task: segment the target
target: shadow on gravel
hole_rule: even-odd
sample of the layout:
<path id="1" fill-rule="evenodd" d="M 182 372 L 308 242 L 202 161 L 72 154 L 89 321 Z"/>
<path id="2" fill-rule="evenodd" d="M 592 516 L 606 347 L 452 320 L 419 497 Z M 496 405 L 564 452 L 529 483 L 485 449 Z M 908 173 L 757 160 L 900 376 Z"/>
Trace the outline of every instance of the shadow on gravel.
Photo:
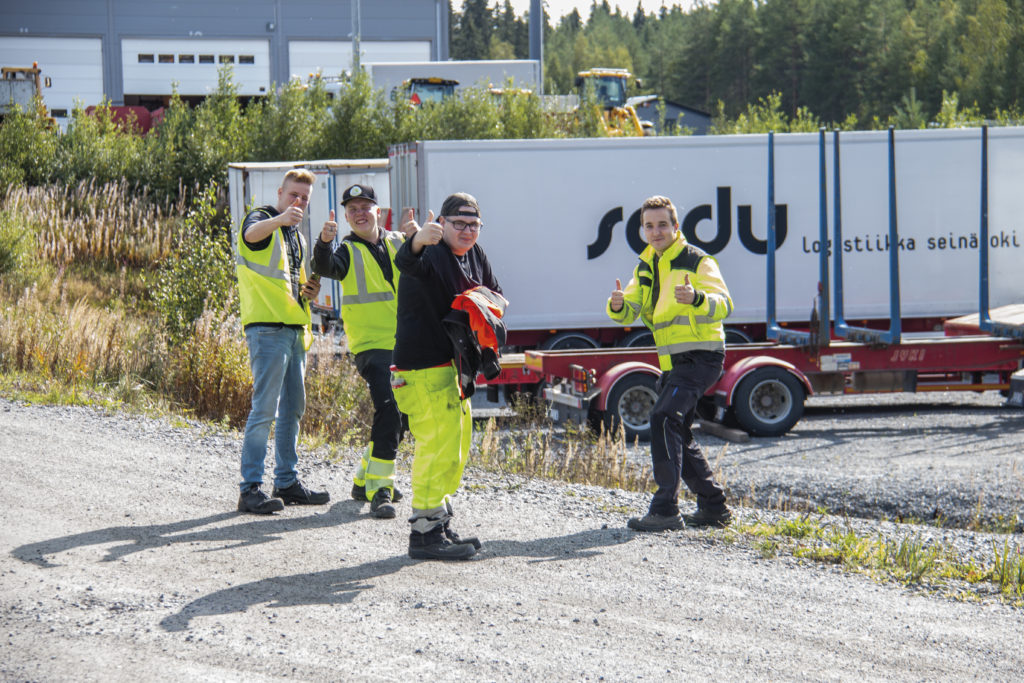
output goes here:
<path id="1" fill-rule="evenodd" d="M 374 588 L 372 580 L 398 571 L 417 562 L 403 555 L 379 561 L 318 572 L 268 578 L 214 592 L 185 605 L 179 612 L 163 619 L 160 624 L 166 631 L 182 631 L 187 629 L 194 618 L 244 612 L 258 604 L 272 609 L 310 605 L 333 605 L 350 603 L 360 592 Z M 474 562 L 505 557 L 531 557 L 539 561 L 588 558 L 600 554 L 599 548 L 614 546 L 631 540 L 636 536 L 624 528 L 588 530 L 568 535 L 527 541 L 485 541 L 483 550 Z"/>
<path id="2" fill-rule="evenodd" d="M 75 548 L 121 542 L 109 549 L 102 561 L 111 562 L 137 552 L 173 544 L 201 542 L 219 544 L 202 552 L 218 551 L 261 544 L 280 539 L 283 533 L 331 527 L 358 520 L 360 516 L 352 512 L 356 504 L 352 501 L 341 501 L 332 505 L 326 512 L 299 517 L 287 516 L 256 516 L 233 512 L 220 513 L 196 519 L 149 526 L 118 526 L 27 544 L 14 549 L 10 554 L 17 559 L 43 567 L 60 566 L 49 559 L 53 556 Z M 210 525 L 216 525 L 233 519 L 241 520 L 236 524 L 198 529 Z"/>
<path id="3" fill-rule="evenodd" d="M 351 602 L 360 592 L 373 588 L 372 579 L 394 573 L 414 562 L 404 555 L 378 561 L 368 562 L 355 566 L 310 573 L 268 578 L 214 592 L 185 605 L 180 611 L 161 620 L 160 626 L 167 631 L 182 631 L 187 629 L 193 618 L 244 612 L 253 606 L 265 604 L 267 608 L 281 608 L 311 605 L 336 605 Z"/>
<path id="4" fill-rule="evenodd" d="M 485 543 L 485 552 L 481 559 L 508 557 L 525 557 L 536 558 L 530 562 L 553 561 L 568 559 L 581 559 L 600 555 L 600 548 L 609 547 L 625 543 L 635 538 L 635 534 L 624 528 L 605 528 L 583 531 L 564 536 L 551 537 L 527 541 L 495 540 Z"/>

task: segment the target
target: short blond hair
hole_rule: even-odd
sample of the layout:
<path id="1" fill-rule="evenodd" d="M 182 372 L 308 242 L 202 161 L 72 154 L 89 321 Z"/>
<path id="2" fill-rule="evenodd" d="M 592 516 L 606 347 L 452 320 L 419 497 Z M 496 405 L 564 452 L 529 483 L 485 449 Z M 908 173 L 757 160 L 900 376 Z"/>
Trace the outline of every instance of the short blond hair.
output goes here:
<path id="1" fill-rule="evenodd" d="M 284 177 L 282 184 L 282 188 L 288 181 L 311 185 L 315 184 L 315 177 L 313 173 L 306 169 L 300 168 L 296 168 L 288 171 Z"/>
<path id="2" fill-rule="evenodd" d="M 641 224 L 643 221 L 643 212 L 649 209 L 660 209 L 665 208 L 669 210 L 670 218 L 673 225 L 678 226 L 679 223 L 677 210 L 672 201 L 665 196 L 655 195 L 645 200 L 641 207 Z"/>

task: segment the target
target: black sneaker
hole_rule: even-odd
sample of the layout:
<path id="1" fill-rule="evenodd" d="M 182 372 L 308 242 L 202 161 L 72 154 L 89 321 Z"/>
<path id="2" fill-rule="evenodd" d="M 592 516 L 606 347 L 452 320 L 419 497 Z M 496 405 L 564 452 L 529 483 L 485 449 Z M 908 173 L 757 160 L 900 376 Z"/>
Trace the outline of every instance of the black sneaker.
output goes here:
<path id="1" fill-rule="evenodd" d="M 414 559 L 443 560 L 466 560 L 476 554 L 476 548 L 470 543 L 454 544 L 445 536 L 442 525 L 438 526 L 424 534 L 413 531 L 410 536 L 408 555 Z"/>
<path id="2" fill-rule="evenodd" d="M 354 484 L 351 491 L 351 498 L 355 500 L 364 502 L 368 501 L 365 490 L 365 486 Z M 397 487 L 393 487 L 392 497 L 391 495 L 392 502 L 396 503 L 402 500 L 403 495 Z"/>
<path id="3" fill-rule="evenodd" d="M 377 490 L 370 505 L 370 510 L 376 518 L 391 519 L 396 517 L 396 510 L 391 500 L 391 492 L 389 487 L 384 487 Z"/>
<path id="4" fill-rule="evenodd" d="M 724 528 L 732 521 L 732 513 L 728 507 L 723 506 L 721 509 L 712 510 L 702 509 L 698 508 L 696 512 L 691 514 L 685 515 L 684 519 L 687 526 L 696 527 L 709 527 Z"/>
<path id="5" fill-rule="evenodd" d="M 284 509 L 284 505 L 281 500 L 269 497 L 261 490 L 259 484 L 253 484 L 241 491 L 237 508 L 239 512 L 244 512 L 258 514 L 270 514 Z"/>
<path id="6" fill-rule="evenodd" d="M 672 530 L 681 530 L 684 526 L 683 520 L 678 512 L 674 515 L 661 515 L 653 513 L 649 513 L 641 518 L 634 517 L 628 520 L 627 525 L 629 528 L 637 531 L 650 532 Z"/>
<path id="7" fill-rule="evenodd" d="M 479 550 L 482 548 L 482 544 L 476 536 L 470 537 L 462 538 L 455 532 L 451 528 L 451 523 L 449 519 L 443 526 L 443 531 L 446 538 L 454 544 L 469 544 L 473 546 L 475 550 Z"/>
<path id="8" fill-rule="evenodd" d="M 273 490 L 273 497 L 281 499 L 285 505 L 322 505 L 328 503 L 330 498 L 328 491 L 313 491 L 307 488 L 297 479 L 293 484 L 286 488 L 280 489 L 275 486 Z"/>

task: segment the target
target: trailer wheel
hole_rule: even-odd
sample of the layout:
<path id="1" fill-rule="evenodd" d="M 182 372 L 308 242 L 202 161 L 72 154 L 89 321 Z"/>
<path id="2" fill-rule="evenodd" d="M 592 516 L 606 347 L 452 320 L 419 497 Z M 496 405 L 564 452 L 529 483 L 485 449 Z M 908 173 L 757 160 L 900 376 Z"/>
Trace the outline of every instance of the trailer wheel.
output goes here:
<path id="1" fill-rule="evenodd" d="M 615 384 L 609 396 L 603 420 L 606 431 L 615 432 L 622 425 L 627 441 L 650 441 L 650 415 L 658 396 L 657 387 L 657 378 L 653 375 L 639 372 L 635 372 L 625 376 Z"/>
<path id="2" fill-rule="evenodd" d="M 742 344 L 753 343 L 751 337 L 738 328 L 724 327 L 725 337 L 725 341 L 726 345 Z"/>
<path id="3" fill-rule="evenodd" d="M 539 346 L 540 350 L 548 350 L 583 349 L 595 348 L 598 346 L 597 342 L 589 336 L 581 332 L 561 332 L 543 341 Z"/>
<path id="4" fill-rule="evenodd" d="M 762 367 L 749 374 L 737 385 L 733 402 L 733 410 L 739 426 L 751 434 L 761 436 L 777 436 L 785 433 L 792 428 L 803 414 L 805 394 L 804 388 L 798 379 L 785 370 L 777 367 Z"/>
<path id="5" fill-rule="evenodd" d="M 626 348 L 654 346 L 654 340 L 652 332 L 646 328 L 632 331 L 619 341 L 615 346 Z"/>

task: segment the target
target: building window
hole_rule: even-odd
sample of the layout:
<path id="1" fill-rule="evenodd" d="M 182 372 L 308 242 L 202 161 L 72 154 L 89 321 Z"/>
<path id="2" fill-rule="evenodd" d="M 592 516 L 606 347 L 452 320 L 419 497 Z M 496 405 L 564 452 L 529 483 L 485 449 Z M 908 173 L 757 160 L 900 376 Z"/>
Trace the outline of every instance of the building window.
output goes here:
<path id="1" fill-rule="evenodd" d="M 195 56 L 191 54 L 178 54 L 178 64 L 190 64 L 195 63 Z"/>
<path id="2" fill-rule="evenodd" d="M 254 55 L 239 55 L 238 60 L 239 64 L 249 64 L 251 65 L 255 63 Z"/>
<path id="3" fill-rule="evenodd" d="M 66 118 L 68 115 L 68 109 L 50 109 L 50 116 L 57 118 Z"/>
<path id="4" fill-rule="evenodd" d="M 154 63 L 154 54 L 138 54 L 138 63 Z"/>
<path id="5" fill-rule="evenodd" d="M 235 61 L 235 55 L 219 55 L 219 62 L 222 64 L 233 64 Z"/>
<path id="6" fill-rule="evenodd" d="M 214 64 L 214 55 L 205 55 L 201 54 L 199 57 L 199 64 Z"/>
<path id="7" fill-rule="evenodd" d="M 158 58 L 159 63 L 164 64 L 172 64 L 175 62 L 174 55 L 170 54 L 161 54 Z"/>

